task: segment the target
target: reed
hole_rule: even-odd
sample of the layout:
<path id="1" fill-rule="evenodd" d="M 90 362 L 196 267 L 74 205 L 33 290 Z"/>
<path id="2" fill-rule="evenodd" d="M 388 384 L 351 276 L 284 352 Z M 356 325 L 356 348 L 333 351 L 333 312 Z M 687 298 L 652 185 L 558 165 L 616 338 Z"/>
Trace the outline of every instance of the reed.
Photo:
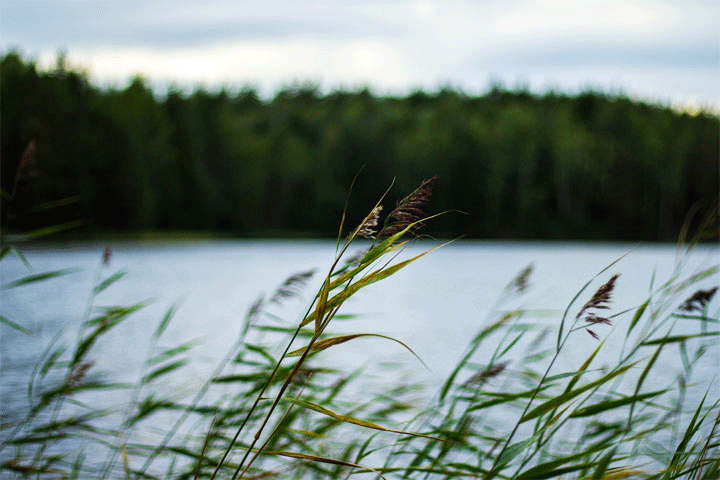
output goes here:
<path id="1" fill-rule="evenodd" d="M 103 252 L 74 344 L 66 344 L 58 337 L 41 353 L 28 383 L 28 409 L 0 429 L 0 475 L 4 478 L 148 478 L 167 479 L 306 478 L 440 478 L 720 479 L 720 395 L 717 384 L 697 383 L 692 376 L 698 360 L 718 353 L 719 314 L 715 288 L 698 288 L 701 281 L 718 278 L 718 265 L 687 273 L 682 261 L 668 279 L 653 285 L 646 301 L 629 311 L 613 312 L 612 299 L 619 294 L 617 263 L 610 264 L 579 289 L 560 317 L 548 320 L 546 313 L 516 306 L 532 284 L 532 264 L 512 278 L 452 372 L 436 392 L 423 385 L 397 385 L 383 395 L 365 398 L 356 394 L 365 380 L 366 371 L 344 371 L 341 365 L 328 364 L 321 352 L 361 339 L 396 342 L 414 356 L 411 346 L 374 332 L 330 333 L 346 302 L 368 286 L 387 279 L 442 245 L 405 259 L 405 250 L 432 216 L 423 212 L 435 181 L 433 177 L 403 199 L 382 219 L 382 198 L 359 224 L 346 233 L 343 215 L 336 250 L 307 309 L 293 322 L 277 318 L 274 308 L 302 294 L 317 276 L 316 270 L 294 274 L 248 309 L 236 341 L 191 398 L 178 398 L 167 392 L 167 378 L 181 378 L 191 363 L 194 344 L 168 345 L 164 336 L 179 306 L 173 304 L 156 325 L 140 378 L 132 384 L 111 383 L 94 374 L 95 349 L 111 331 L 149 304 L 145 300 L 129 306 L 99 306 L 102 292 L 126 280 L 126 271 L 112 271 L 111 251 Z M 592 335 L 596 346 L 578 366 L 558 361 L 566 350 L 578 345 L 578 335 Z M 3 284 L 3 294 L 73 272 L 61 271 L 29 274 Z M 92 401 L 98 394 L 118 396 L 118 408 L 97 408 Z M 677 358 L 682 367 L 677 377 L 668 377 L 660 366 L 666 358 Z M 621 333 L 620 355 L 610 356 L 605 349 L 610 333 Z M 3 326 L 24 335 L 33 334 L 20 321 L 3 317 Z M 27 263 L 20 249 L 3 245 L 0 266 L 11 253 Z M 359 238 L 372 240 L 369 247 L 354 255 L 350 252 Z M 413 407 L 423 397 L 424 408 Z"/>

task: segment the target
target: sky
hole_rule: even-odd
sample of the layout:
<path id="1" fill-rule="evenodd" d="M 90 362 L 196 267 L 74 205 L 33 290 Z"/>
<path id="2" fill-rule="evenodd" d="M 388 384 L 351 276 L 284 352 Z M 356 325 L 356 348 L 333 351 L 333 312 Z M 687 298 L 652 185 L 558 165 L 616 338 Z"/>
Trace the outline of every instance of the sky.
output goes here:
<path id="1" fill-rule="evenodd" d="M 376 94 L 404 95 L 418 89 L 433 91 L 447 86 L 472 94 L 483 94 L 494 84 L 541 93 L 553 91 L 573 94 L 590 89 L 686 109 L 708 108 L 720 112 L 720 1 L 633 0 L 577 1 L 488 0 L 484 1 L 411 0 L 386 2 L 271 0 L 258 1 L 136 0 L 0 0 L 0 52 L 16 51 L 50 69 L 63 51 L 70 66 L 85 70 L 95 83 L 121 87 L 140 74 L 159 92 L 171 86 L 184 89 L 253 88 L 268 97 L 281 88 L 314 84 L 322 91 L 368 87 Z"/>

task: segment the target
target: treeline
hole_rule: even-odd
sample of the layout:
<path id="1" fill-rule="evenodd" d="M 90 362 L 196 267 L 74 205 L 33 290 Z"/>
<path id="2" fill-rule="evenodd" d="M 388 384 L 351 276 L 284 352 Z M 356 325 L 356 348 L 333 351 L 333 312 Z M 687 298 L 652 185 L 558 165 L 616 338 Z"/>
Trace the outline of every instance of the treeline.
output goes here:
<path id="1" fill-rule="evenodd" d="M 185 93 L 174 91 L 159 99 L 139 77 L 125 89 L 102 89 L 91 84 L 84 74 L 59 67 L 44 73 L 14 52 L 2 57 L 1 102 L 3 225 L 19 230 L 80 219 L 83 225 L 75 234 L 115 231 L 162 230 L 209 230 L 241 235 L 335 235 L 353 178 L 359 174 L 348 207 L 350 221 L 358 221 L 395 178 L 395 186 L 384 203 L 391 209 L 400 192 L 409 192 L 425 178 L 438 175 L 430 211 L 456 210 L 433 221 L 432 233 L 478 237 L 561 239 L 675 240 L 690 208 L 708 209 L 718 199 L 720 120 L 712 114 L 686 115 L 667 108 L 591 92 L 572 97 L 559 94 L 538 95 L 496 87 L 484 96 L 469 96 L 457 91 L 417 92 L 403 98 L 374 96 L 368 90 L 322 94 L 313 88 L 287 89 L 264 101 L 253 90 Z M 34 145 L 34 163 L 26 160 L 18 176 L 18 166 L 32 141 Z"/>

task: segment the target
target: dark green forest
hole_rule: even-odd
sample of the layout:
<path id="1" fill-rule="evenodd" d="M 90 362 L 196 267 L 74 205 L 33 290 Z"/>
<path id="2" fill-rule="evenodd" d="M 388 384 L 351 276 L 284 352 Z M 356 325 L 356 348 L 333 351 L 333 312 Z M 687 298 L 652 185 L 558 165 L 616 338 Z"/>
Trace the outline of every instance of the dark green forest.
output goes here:
<path id="1" fill-rule="evenodd" d="M 590 91 L 573 96 L 556 93 L 540 95 L 496 86 L 480 97 L 449 89 L 431 93 L 419 91 L 403 97 L 376 96 L 368 90 L 323 92 L 312 86 L 288 88 L 265 100 L 252 89 L 186 92 L 177 88 L 159 96 L 139 77 L 126 88 L 103 88 L 93 85 L 84 73 L 68 69 L 60 62 L 54 71 L 40 71 L 33 62 L 11 52 L 2 57 L 0 104 L 3 206 L 3 227 L 15 232 L 73 221 L 72 237 L 152 231 L 202 231 L 241 236 L 335 236 L 353 178 L 359 173 L 348 206 L 349 222 L 358 221 L 394 180 L 394 186 L 385 200 L 386 208 L 392 208 L 400 193 L 410 191 L 423 180 L 438 175 L 429 212 L 451 211 L 433 221 L 433 233 L 484 238 L 581 239 L 675 241 L 689 210 L 705 211 L 718 202 L 720 123 L 716 114 L 683 114 L 666 107 Z"/>

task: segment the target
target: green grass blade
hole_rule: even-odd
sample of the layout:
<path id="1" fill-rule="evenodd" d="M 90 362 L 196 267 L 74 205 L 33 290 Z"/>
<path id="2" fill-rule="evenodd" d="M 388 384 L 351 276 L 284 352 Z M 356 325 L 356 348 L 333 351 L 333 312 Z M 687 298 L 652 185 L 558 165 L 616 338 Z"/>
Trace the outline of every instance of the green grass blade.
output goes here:
<path id="1" fill-rule="evenodd" d="M 17 257 L 26 267 L 29 271 L 33 269 L 25 257 L 16 247 L 11 246 L 7 246 L 2 248 L 0 252 L 0 260 L 2 260 L 7 254 L 11 253 Z"/>
<path id="2" fill-rule="evenodd" d="M 149 302 L 142 302 L 128 307 L 113 307 L 101 309 L 108 313 L 97 318 L 91 320 L 87 323 L 96 328 L 82 340 L 79 344 L 71 362 L 73 366 L 79 364 L 92 346 L 96 342 L 100 336 L 119 324 L 135 312 L 146 306 Z"/>
<path id="3" fill-rule="evenodd" d="M 153 335 L 156 339 L 160 337 L 167 327 L 177 311 L 179 307 L 179 303 L 174 303 L 168 310 L 158 325 Z"/>
<path id="4" fill-rule="evenodd" d="M 509 463 L 516 457 L 522 453 L 535 442 L 537 438 L 537 433 L 529 438 L 515 443 L 508 446 L 497 461 L 496 466 L 496 471 Z"/>
<path id="5" fill-rule="evenodd" d="M 137 423 L 141 420 L 149 416 L 156 411 L 163 409 L 173 408 L 176 405 L 166 400 L 157 400 L 151 395 L 150 395 L 136 405 L 137 411 L 134 416 L 133 416 L 126 421 L 126 426 L 131 426 Z"/>
<path id="6" fill-rule="evenodd" d="M 187 364 L 187 359 L 182 359 L 160 367 L 152 371 L 144 376 L 140 381 L 141 385 L 146 384 L 161 376 L 165 375 L 174 371 L 182 367 Z"/>
<path id="7" fill-rule="evenodd" d="M 467 411 L 470 412 L 485 409 L 493 406 L 511 402 L 517 400 L 527 398 L 531 398 L 538 393 L 551 387 L 551 385 L 544 385 L 539 388 L 534 387 L 528 390 L 518 393 L 485 393 L 485 396 L 492 396 L 497 397 L 492 400 L 490 400 L 470 406 Z"/>
<path id="8" fill-rule="evenodd" d="M 284 451 L 262 451 L 262 455 L 267 455 L 282 456 L 306 461 L 324 463 L 343 466 L 350 467 L 360 470 L 374 473 L 385 480 L 385 478 L 378 470 L 358 464 L 349 462 L 320 456 Z"/>
<path id="9" fill-rule="evenodd" d="M 411 229 L 419 224 L 441 215 L 442 213 L 438 214 L 435 214 L 409 224 L 402 230 L 384 240 L 370 249 L 360 261 L 359 264 L 370 264 L 381 256 L 396 242 L 404 235 L 408 233 Z"/>
<path id="10" fill-rule="evenodd" d="M 601 402 L 581 408 L 569 415 L 573 418 L 591 416 L 596 415 L 603 412 L 646 400 L 665 393 L 669 390 L 668 389 L 664 389 L 644 394 L 631 396 L 618 399 Z"/>
<path id="11" fill-rule="evenodd" d="M 642 316 L 649 305 L 650 299 L 648 299 L 638 308 L 629 325 L 627 332 L 629 334 L 634 328 Z"/>
<path id="12" fill-rule="evenodd" d="M 693 284 L 705 279 L 720 272 L 720 266 L 713 266 L 693 275 L 685 280 L 675 285 L 668 287 L 668 290 L 672 293 L 676 293 L 686 289 Z"/>
<path id="13" fill-rule="evenodd" d="M 604 341 L 602 341 L 580 367 L 578 371 L 573 378 L 568 384 L 566 388 L 565 392 L 569 392 L 576 385 L 580 378 L 587 370 L 587 369 L 594 359 L 604 344 Z M 550 378 L 546 379 L 550 381 Z"/>
<path id="14" fill-rule="evenodd" d="M 27 335 L 32 335 L 32 332 L 29 330 L 10 320 L 4 316 L 0 315 L 0 323 L 4 324 Z"/>
<path id="15" fill-rule="evenodd" d="M 634 366 L 637 362 L 620 368 L 604 376 L 599 379 L 581 387 L 551 399 L 530 411 L 519 420 L 519 424 L 538 417 L 554 409 L 589 390 L 599 386 L 622 374 Z"/>
<path id="16" fill-rule="evenodd" d="M 693 339 L 704 337 L 711 337 L 720 336 L 720 332 L 706 332 L 704 333 L 699 333 L 691 335 L 686 335 L 668 336 L 661 338 L 656 339 L 643 342 L 639 345 L 644 346 L 662 345 L 674 343 L 684 342 L 688 340 Z"/>
<path id="17" fill-rule="evenodd" d="M 33 206 L 26 212 L 31 212 L 51 210 L 60 207 L 74 204 L 79 203 L 82 199 L 82 195 L 75 195 L 71 196 L 57 200 L 43 202 Z"/>
<path id="18" fill-rule="evenodd" d="M 606 453 L 598 462 L 595 471 L 591 480 L 602 480 L 605 478 L 605 474 L 612 459 L 616 452 L 617 448 L 613 448 L 613 449 Z"/>
<path id="19" fill-rule="evenodd" d="M 184 353 L 192 348 L 197 345 L 197 341 L 191 340 L 180 345 L 163 351 L 149 360 L 148 359 L 147 365 L 150 366 L 156 365 L 165 361 L 179 354 Z"/>
<path id="20" fill-rule="evenodd" d="M 39 274 L 31 275 L 9 283 L 2 286 L 2 289 L 8 289 L 39 282 L 46 280 L 79 272 L 80 269 L 75 268 L 73 269 L 66 269 L 47 272 Z"/>
<path id="21" fill-rule="evenodd" d="M 321 332 L 321 328 L 324 317 L 328 307 L 328 300 L 330 288 L 330 277 L 328 276 L 322 286 L 315 311 L 314 310 L 315 331 L 315 335 L 319 335 Z M 303 322 L 300 326 L 304 326 L 307 322 Z"/>
<path id="22" fill-rule="evenodd" d="M 559 468 L 551 469 L 539 469 L 541 466 L 538 467 L 538 471 L 525 475 L 522 474 L 515 478 L 518 480 L 536 480 L 552 478 L 562 478 L 566 474 L 589 468 L 593 466 L 593 463 L 584 463 L 582 464 Z"/>
<path id="23" fill-rule="evenodd" d="M 96 295 L 103 291 L 122 278 L 127 275 L 128 272 L 124 270 L 117 272 L 104 280 L 93 288 L 93 294 Z"/>
<path id="24" fill-rule="evenodd" d="M 659 357 L 661 352 L 664 348 L 664 344 L 660 344 L 639 377 L 634 392 L 634 396 L 638 395 L 642 386 L 650 371 Z M 630 408 L 628 419 L 628 427 L 629 429 L 632 423 L 635 404 L 633 403 Z"/>
<path id="25" fill-rule="evenodd" d="M 668 471 L 680 466 L 681 458 L 687 453 L 686 449 L 691 439 L 697 432 L 702 424 L 702 421 L 697 422 L 707 397 L 707 392 L 706 392 L 696 410 L 684 433 L 683 437 L 678 445 L 669 465 Z"/>

